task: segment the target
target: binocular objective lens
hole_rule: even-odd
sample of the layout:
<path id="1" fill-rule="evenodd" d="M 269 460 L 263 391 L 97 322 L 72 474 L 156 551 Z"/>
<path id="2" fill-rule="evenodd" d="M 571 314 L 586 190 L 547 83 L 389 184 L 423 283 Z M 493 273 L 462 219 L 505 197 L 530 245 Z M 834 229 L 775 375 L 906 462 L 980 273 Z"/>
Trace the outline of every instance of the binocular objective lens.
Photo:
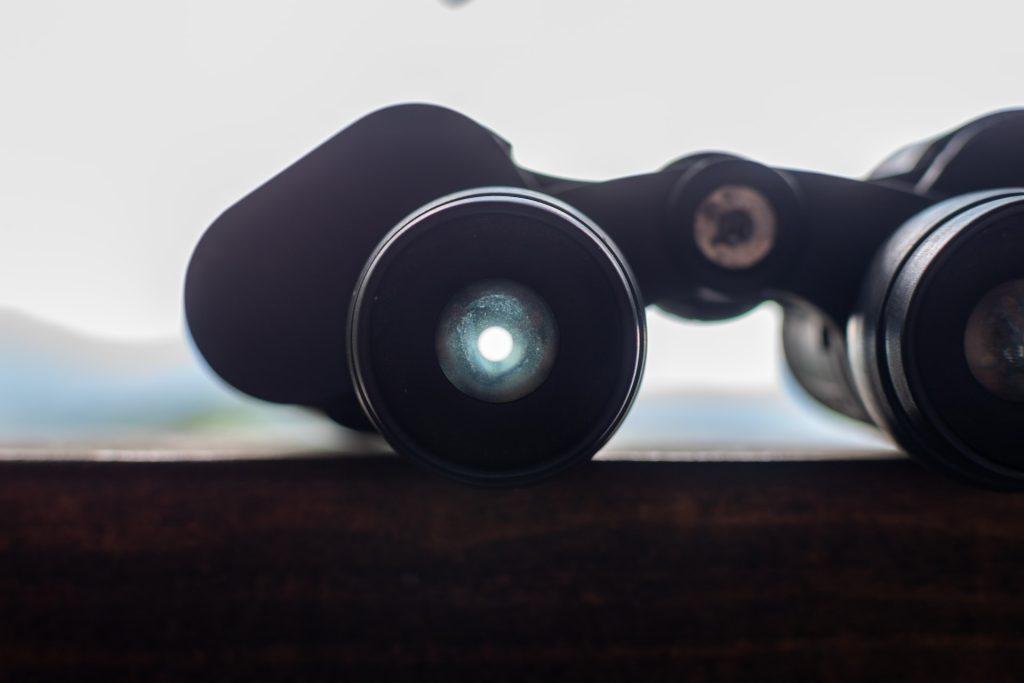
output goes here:
<path id="1" fill-rule="evenodd" d="M 557 353 L 558 335 L 554 315 L 542 299 L 530 289 L 513 281 L 496 279 L 478 282 L 459 292 L 442 311 L 436 333 L 436 353 L 442 372 L 457 389 L 474 398 L 491 403 L 510 402 L 530 394 L 544 382 L 551 370 Z"/>

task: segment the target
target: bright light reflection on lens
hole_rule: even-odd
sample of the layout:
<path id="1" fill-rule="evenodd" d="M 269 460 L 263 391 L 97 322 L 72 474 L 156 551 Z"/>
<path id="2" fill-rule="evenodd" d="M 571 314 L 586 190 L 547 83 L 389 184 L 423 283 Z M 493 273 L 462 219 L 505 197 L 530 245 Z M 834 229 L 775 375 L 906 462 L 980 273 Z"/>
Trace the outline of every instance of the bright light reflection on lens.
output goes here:
<path id="1" fill-rule="evenodd" d="M 484 401 L 498 403 L 513 401 L 535 391 L 548 376 L 557 353 L 558 335 L 554 316 L 547 304 L 529 288 L 511 281 L 494 279 L 478 282 L 459 292 L 446 306 L 439 319 L 435 341 L 436 353 L 443 373 L 453 385 L 465 394 Z"/>
<path id="2" fill-rule="evenodd" d="M 514 342 L 511 334 L 501 326 L 494 326 L 486 329 L 480 334 L 477 344 L 480 353 L 487 361 L 498 362 L 504 360 L 512 353 Z"/>

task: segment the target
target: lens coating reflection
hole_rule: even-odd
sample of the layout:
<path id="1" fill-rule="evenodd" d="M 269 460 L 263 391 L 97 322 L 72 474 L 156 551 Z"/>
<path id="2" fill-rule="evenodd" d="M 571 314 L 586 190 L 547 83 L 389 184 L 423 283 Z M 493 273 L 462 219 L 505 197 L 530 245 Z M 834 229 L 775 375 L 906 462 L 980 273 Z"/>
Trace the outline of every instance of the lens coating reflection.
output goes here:
<path id="1" fill-rule="evenodd" d="M 1024 279 L 1018 279 L 999 285 L 984 296 L 971 313 L 965 330 L 964 341 L 964 351 L 972 374 L 989 392 L 1002 399 L 1018 402 L 1024 401 Z"/>
<path id="2" fill-rule="evenodd" d="M 536 390 L 548 376 L 557 354 L 557 327 L 553 313 L 540 297 L 527 287 L 511 281 L 494 279 L 477 282 L 459 292 L 442 311 L 436 332 L 436 352 L 441 369 L 449 381 L 463 393 L 480 400 L 495 403 L 514 401 Z"/>

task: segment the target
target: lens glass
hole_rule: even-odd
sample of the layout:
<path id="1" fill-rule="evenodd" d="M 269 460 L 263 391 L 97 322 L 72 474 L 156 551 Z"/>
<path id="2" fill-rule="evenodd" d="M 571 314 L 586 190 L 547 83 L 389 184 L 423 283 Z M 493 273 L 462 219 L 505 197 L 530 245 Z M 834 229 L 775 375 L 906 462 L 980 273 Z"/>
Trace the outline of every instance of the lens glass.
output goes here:
<path id="1" fill-rule="evenodd" d="M 511 281 L 494 279 L 477 282 L 456 294 L 442 312 L 438 323 L 435 342 L 438 361 L 445 376 L 460 391 L 479 400 L 495 403 L 514 401 L 532 392 L 542 384 L 549 374 L 557 353 L 558 335 L 554 316 L 543 300 L 527 287 Z"/>
<path id="2" fill-rule="evenodd" d="M 995 396 L 1009 401 L 1024 402 L 1024 279 L 1016 279 L 1004 283 L 989 291 L 974 308 L 968 320 L 964 336 L 964 350 L 971 373 L 979 383 Z"/>

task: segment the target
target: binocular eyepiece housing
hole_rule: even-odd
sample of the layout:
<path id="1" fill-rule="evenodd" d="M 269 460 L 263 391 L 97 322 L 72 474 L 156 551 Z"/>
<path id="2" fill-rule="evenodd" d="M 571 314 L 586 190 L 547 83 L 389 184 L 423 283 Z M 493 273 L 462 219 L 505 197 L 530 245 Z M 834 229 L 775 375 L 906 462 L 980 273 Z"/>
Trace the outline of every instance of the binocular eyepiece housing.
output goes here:
<path id="1" fill-rule="evenodd" d="M 209 228 L 195 251 L 186 280 L 186 316 L 194 341 L 213 370 L 240 390 L 267 400 L 315 407 L 350 428 L 377 430 L 397 451 L 459 480 L 482 485 L 514 485 L 538 479 L 597 452 L 625 417 L 638 389 L 645 357 L 646 331 L 640 290 L 626 261 L 597 225 L 557 198 L 528 188 L 502 140 L 463 116 L 439 107 L 410 105 L 382 110 L 353 124 L 228 210 Z"/>

